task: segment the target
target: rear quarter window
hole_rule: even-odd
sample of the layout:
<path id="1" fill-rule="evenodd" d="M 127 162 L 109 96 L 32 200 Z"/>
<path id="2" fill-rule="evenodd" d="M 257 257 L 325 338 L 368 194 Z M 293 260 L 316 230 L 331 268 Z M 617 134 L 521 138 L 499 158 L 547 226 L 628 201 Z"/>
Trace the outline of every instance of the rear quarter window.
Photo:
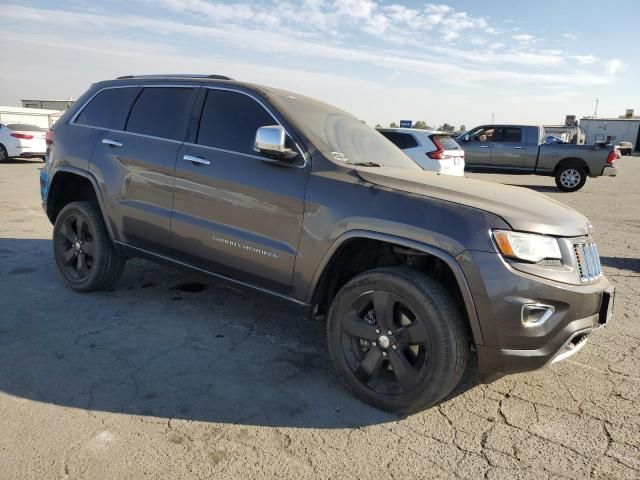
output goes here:
<path id="1" fill-rule="evenodd" d="M 93 97 L 76 118 L 74 123 L 82 125 L 118 130 L 123 130 L 125 125 L 126 120 L 133 102 L 140 91 L 138 87 L 128 87 L 124 88 L 114 88 L 103 90 Z"/>
<path id="2" fill-rule="evenodd" d="M 452 136 L 446 135 L 432 135 L 431 138 L 435 143 L 436 141 L 441 145 L 444 150 L 458 150 L 461 148 L 458 143 L 454 140 Z"/>
<path id="3" fill-rule="evenodd" d="M 149 87 L 143 89 L 133 105 L 125 130 L 129 132 L 175 140 L 184 140 L 192 110 L 195 96 L 197 89 L 190 87 Z"/>
<path id="4" fill-rule="evenodd" d="M 407 149 L 417 147 L 418 143 L 413 135 L 407 133 L 383 131 L 379 132 L 400 149 Z"/>

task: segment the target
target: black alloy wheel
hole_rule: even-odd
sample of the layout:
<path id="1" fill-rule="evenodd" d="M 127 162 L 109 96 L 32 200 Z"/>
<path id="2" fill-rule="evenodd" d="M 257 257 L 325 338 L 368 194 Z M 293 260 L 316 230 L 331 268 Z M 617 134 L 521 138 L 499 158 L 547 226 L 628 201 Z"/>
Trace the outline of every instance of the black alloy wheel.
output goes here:
<path id="1" fill-rule="evenodd" d="M 424 409 L 441 401 L 459 382 L 466 367 L 469 348 L 469 338 L 465 319 L 454 298 L 440 283 L 421 272 L 402 266 L 374 269 L 355 276 L 342 287 L 333 300 L 329 313 L 327 327 L 329 352 L 336 374 L 348 389 L 361 400 L 383 410 L 404 414 Z"/>

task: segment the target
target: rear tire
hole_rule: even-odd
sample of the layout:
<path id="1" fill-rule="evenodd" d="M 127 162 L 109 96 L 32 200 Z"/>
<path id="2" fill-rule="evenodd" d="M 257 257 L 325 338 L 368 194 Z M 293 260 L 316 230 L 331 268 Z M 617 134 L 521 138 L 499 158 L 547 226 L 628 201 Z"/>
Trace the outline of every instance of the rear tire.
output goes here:
<path id="1" fill-rule="evenodd" d="M 573 165 L 567 165 L 563 166 L 560 166 L 556 172 L 555 179 L 556 184 L 559 189 L 566 192 L 574 192 L 579 190 L 585 185 L 587 177 L 585 169 L 581 167 Z"/>
<path id="2" fill-rule="evenodd" d="M 76 291 L 84 292 L 107 289 L 115 283 L 122 273 L 125 265 L 125 258 L 119 254 L 109 237 L 99 207 L 95 202 L 71 202 L 63 208 L 56 218 L 53 235 L 54 256 L 59 273 L 67 286 Z"/>
<path id="3" fill-rule="evenodd" d="M 4 163 L 9 161 L 9 158 L 8 153 L 4 145 L 0 144 L 0 163 Z"/>
<path id="4" fill-rule="evenodd" d="M 457 386 L 466 368 L 469 349 L 466 323 L 454 300 L 438 282 L 417 271 L 404 267 L 390 267 L 368 271 L 353 278 L 338 292 L 329 311 L 327 328 L 329 352 L 336 374 L 347 388 L 359 399 L 382 410 L 404 414 L 418 411 L 438 403 Z"/>

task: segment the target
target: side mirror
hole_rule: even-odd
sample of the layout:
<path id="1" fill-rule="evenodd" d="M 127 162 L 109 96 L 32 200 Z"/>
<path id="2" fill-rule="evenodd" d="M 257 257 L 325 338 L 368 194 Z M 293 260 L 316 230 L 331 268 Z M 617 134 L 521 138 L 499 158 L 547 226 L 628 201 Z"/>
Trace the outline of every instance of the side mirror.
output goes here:
<path id="1" fill-rule="evenodd" d="M 297 156 L 296 152 L 286 147 L 286 133 L 283 127 L 278 125 L 265 126 L 259 127 L 256 133 L 254 145 L 254 151 L 262 153 L 274 159 L 286 161 L 291 161 Z"/>

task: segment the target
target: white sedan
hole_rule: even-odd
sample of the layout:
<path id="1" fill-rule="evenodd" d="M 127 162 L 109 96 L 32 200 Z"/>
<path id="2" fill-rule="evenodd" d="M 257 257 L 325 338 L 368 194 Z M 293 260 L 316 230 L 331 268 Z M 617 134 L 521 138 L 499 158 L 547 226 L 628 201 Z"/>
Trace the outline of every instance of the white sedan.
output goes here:
<path id="1" fill-rule="evenodd" d="M 40 157 L 44 158 L 46 150 L 46 146 L 45 137 L 47 129 L 38 126 L 27 124 L 0 124 L 0 162 L 8 161 L 11 158 L 27 158 Z"/>
<path id="2" fill-rule="evenodd" d="M 450 133 L 438 131 L 407 128 L 379 128 L 379 132 L 399 148 L 423 169 L 443 174 L 458 176 L 464 176 L 465 163 L 463 150 L 453 138 Z"/>

